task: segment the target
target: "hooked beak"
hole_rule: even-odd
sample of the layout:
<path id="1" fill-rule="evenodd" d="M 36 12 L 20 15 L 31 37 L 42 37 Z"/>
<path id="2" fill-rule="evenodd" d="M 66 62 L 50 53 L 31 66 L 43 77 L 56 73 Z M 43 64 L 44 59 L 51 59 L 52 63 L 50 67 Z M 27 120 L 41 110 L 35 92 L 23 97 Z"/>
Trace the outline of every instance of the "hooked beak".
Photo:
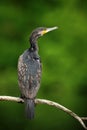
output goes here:
<path id="1" fill-rule="evenodd" d="M 46 29 L 46 33 L 52 31 L 56 29 L 58 29 L 58 27 L 51 27 L 53 28 L 48 28 Z"/>
<path id="2" fill-rule="evenodd" d="M 57 25 L 56 27 L 49 28 L 45 28 L 47 29 L 42 31 L 42 35 L 46 34 L 47 33 L 56 29 L 58 29 Z"/>

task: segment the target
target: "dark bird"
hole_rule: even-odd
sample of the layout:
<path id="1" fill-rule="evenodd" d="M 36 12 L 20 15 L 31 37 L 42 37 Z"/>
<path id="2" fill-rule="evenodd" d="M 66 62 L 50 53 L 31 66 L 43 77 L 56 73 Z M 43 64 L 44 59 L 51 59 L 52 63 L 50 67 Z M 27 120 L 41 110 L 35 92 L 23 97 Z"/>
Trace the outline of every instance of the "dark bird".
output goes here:
<path id="1" fill-rule="evenodd" d="M 18 79 L 19 87 L 21 92 L 21 96 L 24 100 L 26 107 L 26 114 L 27 118 L 32 119 L 34 118 L 34 107 L 35 105 L 34 100 L 38 91 L 40 86 L 41 74 L 42 69 L 41 65 L 41 61 L 39 56 L 38 54 L 38 50 L 37 39 L 41 36 L 42 36 L 46 33 L 53 30 L 57 29 L 57 27 L 48 28 L 44 27 L 41 27 L 36 29 L 31 33 L 30 40 L 30 48 L 24 51 L 24 53 L 19 57 L 18 64 Z"/>

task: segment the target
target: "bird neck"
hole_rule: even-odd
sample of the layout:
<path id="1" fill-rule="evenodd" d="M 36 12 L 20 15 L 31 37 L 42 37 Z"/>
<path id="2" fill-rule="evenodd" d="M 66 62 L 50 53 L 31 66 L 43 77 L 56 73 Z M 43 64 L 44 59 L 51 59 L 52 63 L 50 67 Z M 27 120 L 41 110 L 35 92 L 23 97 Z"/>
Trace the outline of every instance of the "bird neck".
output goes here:
<path id="1" fill-rule="evenodd" d="M 30 50 L 33 51 L 38 51 L 38 49 L 37 38 L 32 39 L 34 38 L 30 38 Z"/>

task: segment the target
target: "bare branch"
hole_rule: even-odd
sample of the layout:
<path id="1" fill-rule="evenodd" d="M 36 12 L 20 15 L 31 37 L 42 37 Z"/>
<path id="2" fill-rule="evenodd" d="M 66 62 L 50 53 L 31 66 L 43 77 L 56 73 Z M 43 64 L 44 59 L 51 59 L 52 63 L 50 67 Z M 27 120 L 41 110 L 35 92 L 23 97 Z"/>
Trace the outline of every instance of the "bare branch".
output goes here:
<path id="1" fill-rule="evenodd" d="M 73 112 L 69 109 L 63 106 L 58 103 L 48 100 L 42 99 L 35 99 L 35 103 L 38 104 L 45 104 L 56 107 L 57 108 L 65 112 L 74 118 L 82 125 L 85 130 L 87 130 L 87 128 L 84 122 L 83 121 L 83 120 L 87 120 L 87 117 L 80 117 L 75 113 Z M 24 103 L 24 100 L 22 98 L 9 96 L 0 96 L 0 101 L 9 101 L 20 102 Z"/>
<path id="2" fill-rule="evenodd" d="M 81 117 L 82 120 L 87 120 L 87 117 Z"/>
<path id="3" fill-rule="evenodd" d="M 0 96 L 0 101 L 10 101 L 19 102 L 23 102 L 24 104 L 24 100 L 22 98 L 9 96 Z"/>

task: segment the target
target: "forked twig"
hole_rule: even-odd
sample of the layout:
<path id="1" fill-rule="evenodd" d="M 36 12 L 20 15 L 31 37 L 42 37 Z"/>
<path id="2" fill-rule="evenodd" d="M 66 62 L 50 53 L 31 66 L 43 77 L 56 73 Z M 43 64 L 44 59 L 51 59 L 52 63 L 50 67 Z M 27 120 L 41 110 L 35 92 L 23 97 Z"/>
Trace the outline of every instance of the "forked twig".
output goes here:
<path id="1" fill-rule="evenodd" d="M 77 120 L 82 126 L 85 130 L 87 130 L 87 128 L 84 122 L 82 121 L 87 120 L 87 117 L 81 117 L 77 115 L 77 114 L 73 112 L 69 109 L 63 106 L 64 105 L 60 105 L 60 104 L 49 100 L 41 99 L 35 99 L 35 103 L 38 104 L 45 104 L 56 107 L 57 108 L 65 112 Z M 22 98 L 9 96 L 0 96 L 0 101 L 9 101 L 20 102 L 24 103 L 24 100 Z"/>

